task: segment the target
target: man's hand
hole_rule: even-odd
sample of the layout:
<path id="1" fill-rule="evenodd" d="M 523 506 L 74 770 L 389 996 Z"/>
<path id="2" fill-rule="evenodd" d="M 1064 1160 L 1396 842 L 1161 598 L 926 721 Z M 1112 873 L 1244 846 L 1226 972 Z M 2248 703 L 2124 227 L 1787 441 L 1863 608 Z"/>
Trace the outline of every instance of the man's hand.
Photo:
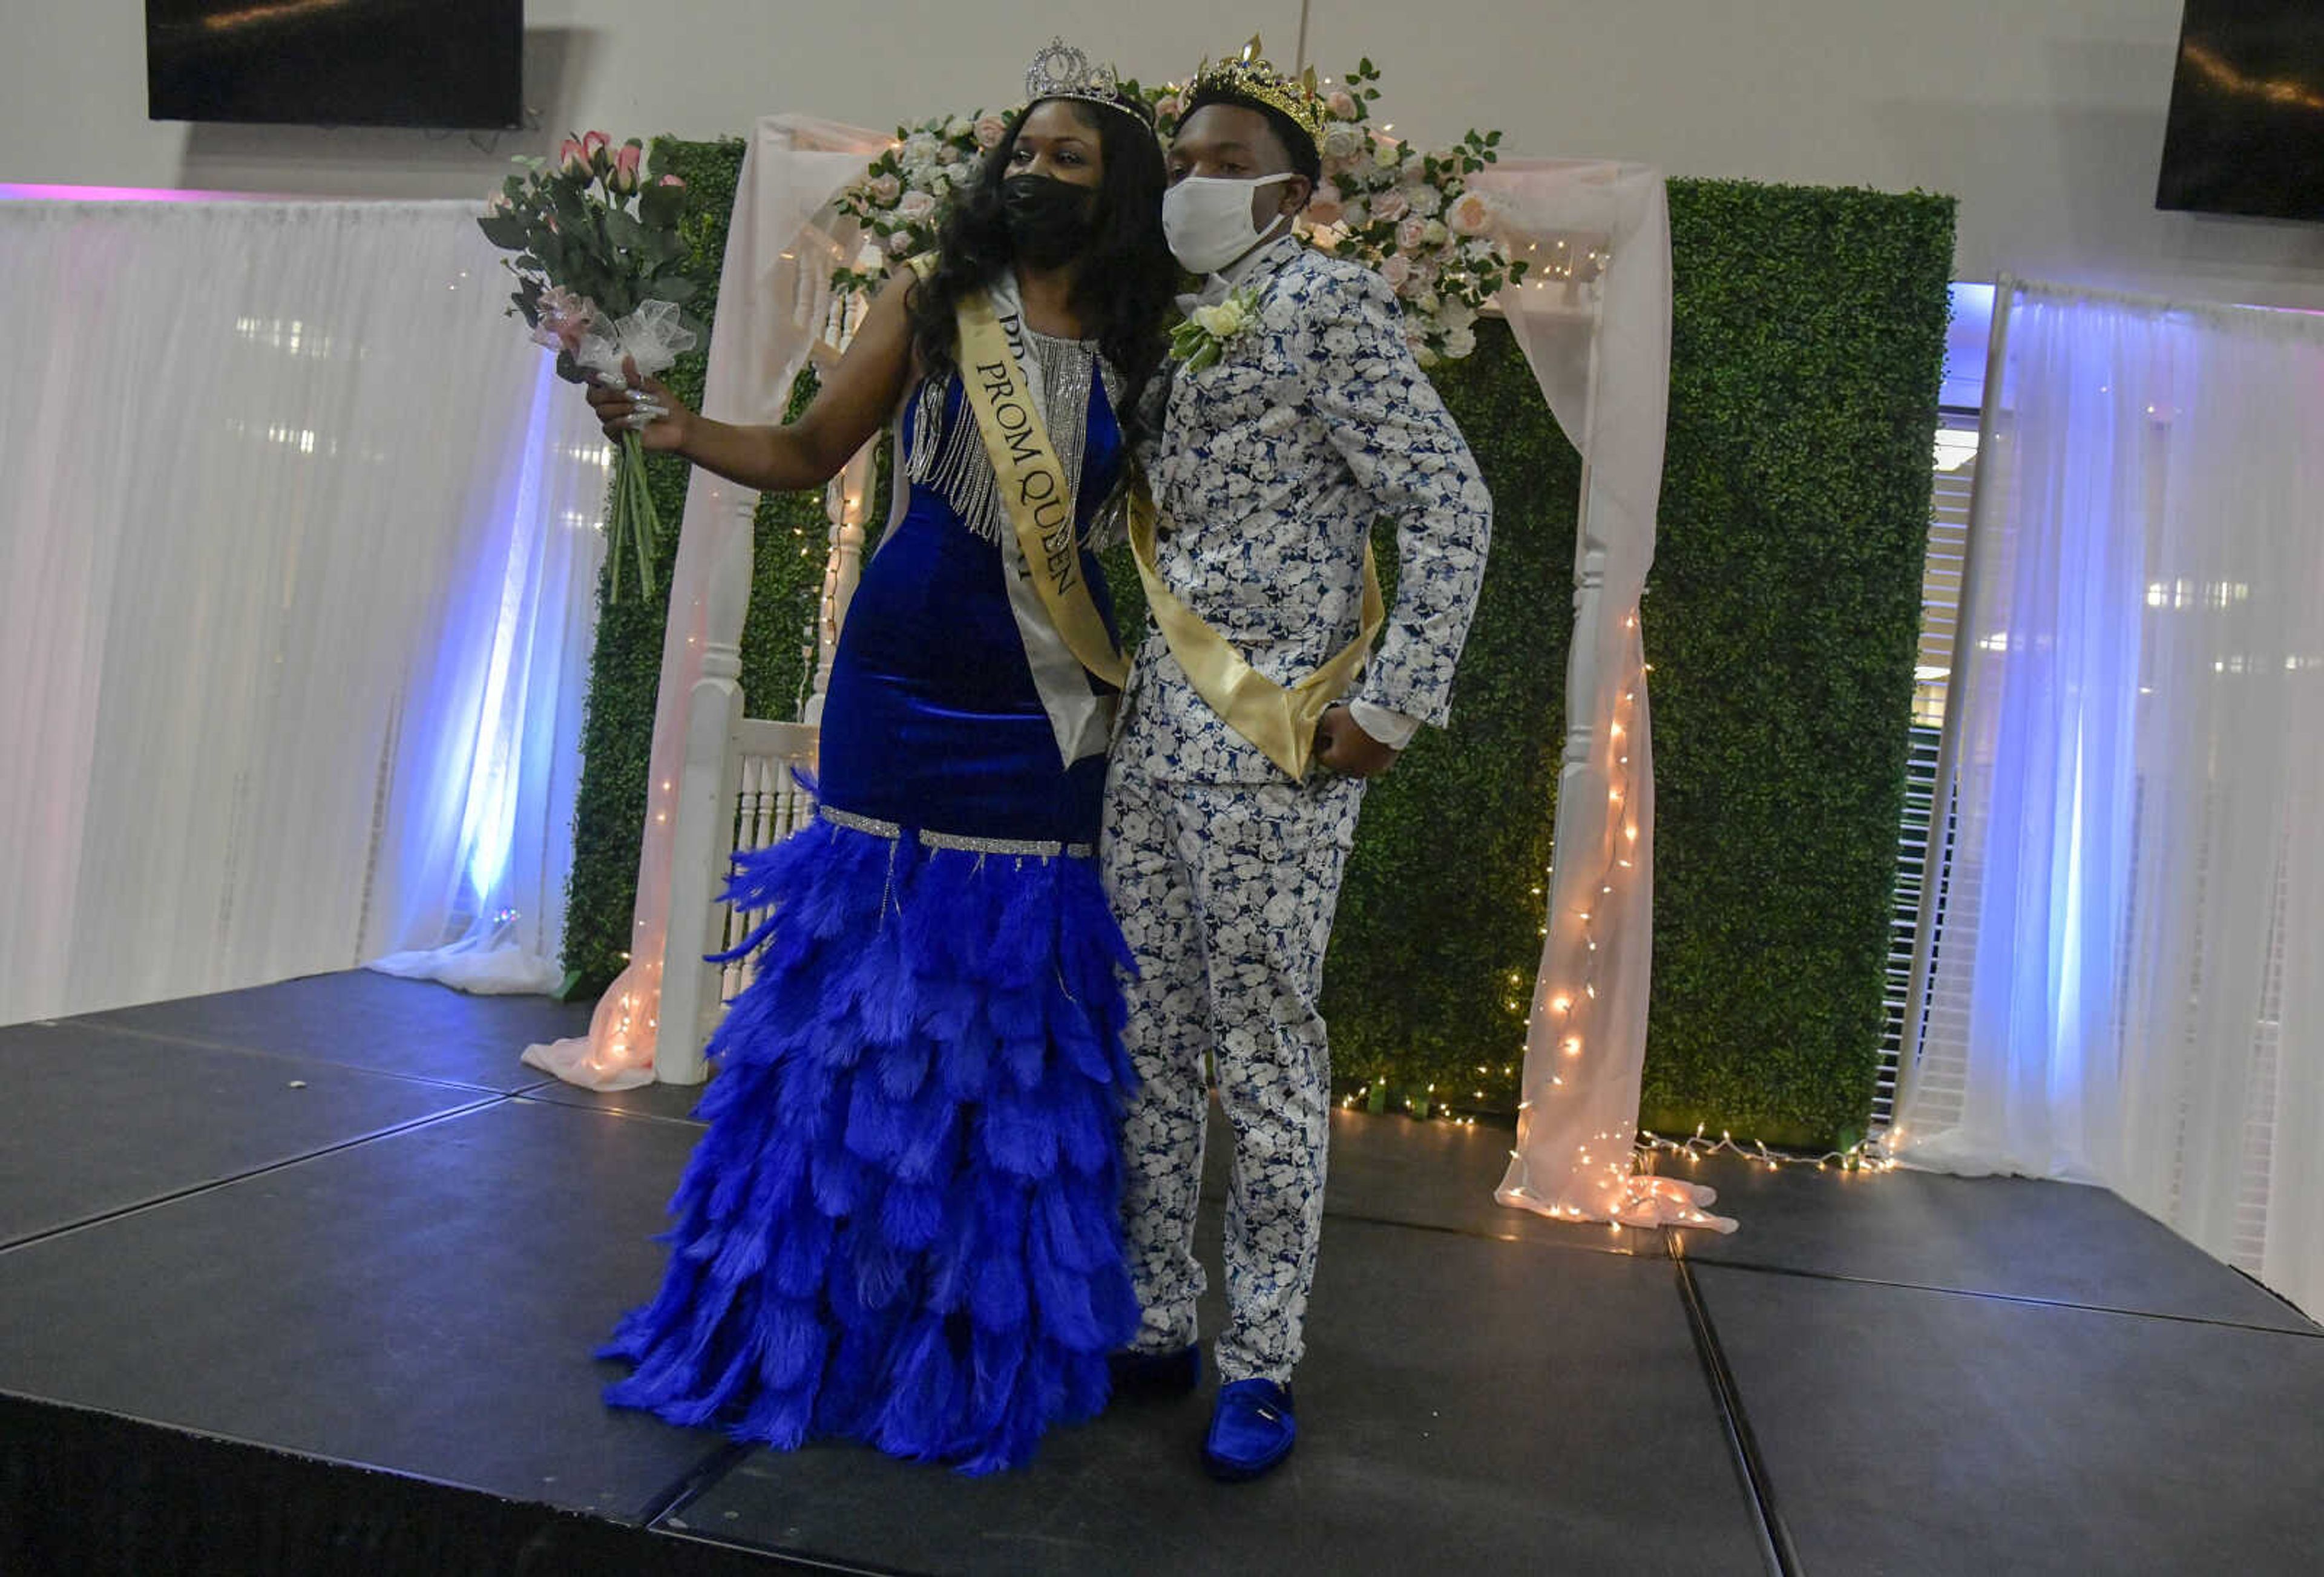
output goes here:
<path id="1" fill-rule="evenodd" d="M 1347 706 L 1334 705 L 1323 714 L 1317 725 L 1315 760 L 1320 765 L 1337 774 L 1366 779 L 1381 774 L 1393 766 L 1400 752 L 1371 737 L 1356 724 Z"/>

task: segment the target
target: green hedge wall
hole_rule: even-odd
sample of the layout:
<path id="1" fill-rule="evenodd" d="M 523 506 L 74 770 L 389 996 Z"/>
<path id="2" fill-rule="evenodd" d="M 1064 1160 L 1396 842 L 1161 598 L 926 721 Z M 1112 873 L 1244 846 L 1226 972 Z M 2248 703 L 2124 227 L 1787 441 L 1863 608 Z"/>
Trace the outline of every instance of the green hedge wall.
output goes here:
<path id="1" fill-rule="evenodd" d="M 1824 1147 L 1862 1132 L 1877 1065 L 1890 885 L 1894 872 L 1953 229 L 1950 198 L 1675 180 L 1669 187 L 1675 279 L 1671 411 L 1658 553 L 1644 616 L 1653 687 L 1658 801 L 1655 969 L 1643 1117 L 1649 1127 L 1691 1131 L 1698 1121 L 1775 1144 Z M 1496 497 L 1496 538 L 1448 733 L 1425 734 L 1369 797 L 1326 971 L 1337 1084 L 1399 1109 L 1507 1112 L 1514 1104 L 1554 817 L 1579 466 L 1504 325 L 1487 322 L 1476 355 L 1436 375 Z M 611 977 L 631 909 L 662 616 L 633 604 L 606 609 L 593 679 L 566 962 L 587 985 Z M 807 675 L 801 650 L 819 586 L 825 530 L 819 494 L 764 503 L 743 677 L 754 715 L 791 715 Z M 741 145 L 687 145 L 683 171 L 703 194 L 698 273 L 712 286 Z M 1119 554 L 1110 566 L 1125 630 L 1143 627 L 1135 575 Z M 684 484 L 680 466 L 655 477 L 670 519 Z M 1385 576 L 1393 581 L 1393 532 L 1378 534 Z"/>
<path id="2" fill-rule="evenodd" d="M 1865 1130 L 1878 1058 L 1887 931 L 1909 743 L 1908 728 L 1955 230 L 1951 198 L 1722 182 L 1671 183 L 1674 300 L 1671 413 L 1656 559 L 1642 617 L 1650 662 L 1657 793 L 1656 943 L 1642 1117 L 1649 1127 L 1691 1132 L 1698 1122 L 1784 1146 L 1845 1146 Z"/>

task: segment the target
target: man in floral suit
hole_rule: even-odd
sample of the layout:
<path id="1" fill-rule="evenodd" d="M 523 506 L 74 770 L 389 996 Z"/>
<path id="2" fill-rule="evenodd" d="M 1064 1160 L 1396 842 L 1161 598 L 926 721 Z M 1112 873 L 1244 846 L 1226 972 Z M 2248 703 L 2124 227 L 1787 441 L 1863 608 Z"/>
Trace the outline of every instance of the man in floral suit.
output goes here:
<path id="1" fill-rule="evenodd" d="M 1371 269 L 1307 248 L 1289 228 L 1319 180 L 1323 112 L 1313 89 L 1248 57 L 1198 75 L 1172 147 L 1165 225 L 1181 263 L 1208 280 L 1182 331 L 1150 483 L 1159 516 L 1142 565 L 1160 621 L 1133 663 L 1109 781 L 1104 869 L 1139 969 L 1126 1038 L 1142 1085 L 1125 1125 L 1127 1242 L 1144 1314 L 1136 1346 L 1115 1361 L 1118 1389 L 1192 1389 L 1200 1373 L 1194 1308 L 1204 1280 L 1193 1245 L 1211 1062 L 1235 1147 L 1224 1245 L 1230 1323 L 1213 1350 L 1222 1386 L 1203 1455 L 1215 1478 L 1255 1478 L 1287 1455 L 1296 1435 L 1291 1389 L 1320 1236 L 1331 1105 L 1327 1040 L 1318 1005 L 1326 942 L 1367 778 L 1387 770 L 1420 724 L 1446 723 L 1453 670 L 1482 578 L 1491 505 L 1468 447 L 1408 346 L 1394 292 Z M 1398 596 L 1361 677 L 1332 660 L 1364 635 L 1370 530 L 1383 514 L 1397 523 Z M 1254 725 L 1222 688 L 1242 671 L 1235 657 L 1279 687 L 1324 670 L 1322 716 L 1277 706 L 1275 726 Z"/>

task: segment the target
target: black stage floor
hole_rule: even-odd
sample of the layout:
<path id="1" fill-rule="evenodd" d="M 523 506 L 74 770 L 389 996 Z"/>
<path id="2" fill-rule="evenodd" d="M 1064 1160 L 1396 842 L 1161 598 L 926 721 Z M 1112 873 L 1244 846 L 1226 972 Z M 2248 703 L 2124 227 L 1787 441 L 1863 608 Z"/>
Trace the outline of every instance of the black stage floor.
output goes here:
<path id="1" fill-rule="evenodd" d="M 2309 1572 L 2324 1549 L 2324 1331 L 2106 1193 L 2060 1185 L 1701 1167 L 1744 1228 L 1725 1240 L 1555 1224 L 1493 1205 L 1507 1135 L 1343 1113 L 1337 1120 L 1326 1241 L 1299 1382 L 1303 1444 L 1285 1470 L 1251 1486 L 1213 1486 L 1194 1460 L 1208 1397 L 1128 1406 L 1050 1439 L 1025 1473 L 975 1480 L 835 1446 L 779 1456 L 601 1407 L 592 1347 L 657 1278 L 660 1211 L 695 1134 L 687 1090 L 600 1097 L 543 1083 L 516 1060 L 526 1041 L 579 1030 L 586 1010 L 534 999 L 485 999 L 358 972 L 0 1031 L 0 1572 Z"/>

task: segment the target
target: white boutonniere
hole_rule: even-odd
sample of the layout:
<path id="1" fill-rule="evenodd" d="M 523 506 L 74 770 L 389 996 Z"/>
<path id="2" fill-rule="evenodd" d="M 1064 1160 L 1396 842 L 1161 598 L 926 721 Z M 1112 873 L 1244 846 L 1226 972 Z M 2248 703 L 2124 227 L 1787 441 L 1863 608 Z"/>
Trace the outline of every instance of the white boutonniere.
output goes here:
<path id="1" fill-rule="evenodd" d="M 1171 332 L 1171 356 L 1192 373 L 1217 363 L 1226 344 L 1246 331 L 1257 317 L 1258 299 L 1255 290 L 1247 288 L 1234 291 L 1219 303 L 1198 307 Z"/>

